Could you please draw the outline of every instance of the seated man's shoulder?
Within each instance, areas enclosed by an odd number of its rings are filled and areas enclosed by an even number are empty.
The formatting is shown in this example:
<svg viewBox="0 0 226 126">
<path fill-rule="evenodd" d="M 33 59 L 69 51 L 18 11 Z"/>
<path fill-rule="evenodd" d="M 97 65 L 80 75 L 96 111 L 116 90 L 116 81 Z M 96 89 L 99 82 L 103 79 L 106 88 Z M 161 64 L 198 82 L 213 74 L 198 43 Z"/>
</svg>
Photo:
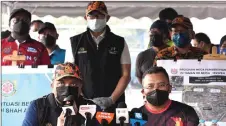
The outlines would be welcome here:
<svg viewBox="0 0 226 126">
<path fill-rule="evenodd" d="M 194 108 L 186 104 L 176 101 L 172 101 L 174 100 L 171 101 L 175 104 L 173 104 L 174 106 L 172 107 L 176 107 L 181 109 L 185 112 L 187 113 L 191 113 L 195 112 Z"/>
<path fill-rule="evenodd" d="M 48 105 L 49 101 L 49 99 L 54 99 L 54 95 L 55 94 L 51 93 L 50 94 L 42 96 L 43 97 L 37 98 L 37 99 L 33 101 L 37 108 L 41 108 Z"/>
</svg>

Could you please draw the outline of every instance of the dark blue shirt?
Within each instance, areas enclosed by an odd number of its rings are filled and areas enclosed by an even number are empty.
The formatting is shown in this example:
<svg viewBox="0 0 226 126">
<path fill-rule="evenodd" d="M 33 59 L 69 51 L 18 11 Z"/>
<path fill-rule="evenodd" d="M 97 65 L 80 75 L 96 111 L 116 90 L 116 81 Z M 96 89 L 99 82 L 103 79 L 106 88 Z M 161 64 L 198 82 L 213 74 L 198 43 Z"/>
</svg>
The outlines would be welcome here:
<svg viewBox="0 0 226 126">
<path fill-rule="evenodd" d="M 49 107 L 48 112 L 42 112 L 44 113 L 42 114 L 47 113 L 47 115 L 45 118 L 45 124 L 51 123 L 51 125 L 53 125 L 57 124 L 57 119 L 60 115 L 62 111 L 62 108 L 58 106 L 55 100 L 55 98 L 53 94 L 52 93 L 48 95 L 47 96 L 46 98 L 49 99 L 45 102 L 45 106 L 44 103 L 41 108 L 48 107 Z M 41 112 L 40 107 L 37 106 L 37 102 L 39 99 L 36 100 L 32 101 L 28 107 L 26 111 L 25 117 L 23 121 L 22 126 L 39 126 L 38 112 Z M 83 123 L 84 123 L 85 119 L 83 116 L 78 113 L 73 118 L 74 122 L 78 123 L 79 125 Z M 76 105 L 79 106 L 83 104 L 93 104 L 93 102 L 88 100 L 86 100 L 81 97 L 80 97 L 78 101 L 81 103 Z M 98 123 L 94 115 L 94 117 L 91 123 L 92 123 L 93 126 L 98 126 Z M 97 111 L 100 111 L 100 109 L 98 105 L 97 107 Z M 41 101 L 45 100 L 45 98 L 42 98 L 41 97 Z M 41 116 L 45 116 L 43 115 L 41 114 Z M 42 101 L 41 103 L 43 103 Z"/>
<path fill-rule="evenodd" d="M 37 111 L 35 101 L 32 101 L 29 106 L 27 110 L 26 111 L 25 118 L 22 124 L 22 126 L 38 126 L 38 122 Z"/>
</svg>

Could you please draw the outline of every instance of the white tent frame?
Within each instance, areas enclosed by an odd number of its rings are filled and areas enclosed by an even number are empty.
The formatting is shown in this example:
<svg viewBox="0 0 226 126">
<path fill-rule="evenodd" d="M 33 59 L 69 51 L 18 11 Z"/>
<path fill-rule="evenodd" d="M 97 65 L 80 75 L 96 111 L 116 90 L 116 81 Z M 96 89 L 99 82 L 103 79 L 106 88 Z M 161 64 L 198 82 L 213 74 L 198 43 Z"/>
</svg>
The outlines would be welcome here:
<svg viewBox="0 0 226 126">
<path fill-rule="evenodd" d="M 158 16 L 158 12 L 162 9 L 167 7 L 171 7 L 177 10 L 181 14 L 185 15 L 190 18 L 195 17 L 201 19 L 208 18 L 206 17 L 211 17 L 215 19 L 221 19 L 226 17 L 226 1 L 105 1 L 109 11 L 109 14 L 115 17 L 122 18 L 129 16 L 135 18 L 148 17 L 155 20 Z M 39 17 L 43 17 L 47 15 L 51 15 L 55 17 L 59 17 L 64 16 L 73 17 L 84 16 L 86 7 L 87 7 L 88 1 L 51 1 L 2 1 L 2 8 L 3 13 L 10 13 L 10 10 L 17 8 L 24 8 L 28 10 Z"/>
</svg>

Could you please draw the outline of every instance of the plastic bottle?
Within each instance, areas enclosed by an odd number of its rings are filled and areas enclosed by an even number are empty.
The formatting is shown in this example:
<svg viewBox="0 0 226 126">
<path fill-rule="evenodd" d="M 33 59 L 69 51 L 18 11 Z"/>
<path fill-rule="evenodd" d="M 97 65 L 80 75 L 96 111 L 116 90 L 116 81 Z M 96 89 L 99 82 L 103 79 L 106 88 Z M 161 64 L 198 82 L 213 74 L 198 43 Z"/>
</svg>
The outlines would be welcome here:
<svg viewBox="0 0 226 126">
<path fill-rule="evenodd" d="M 218 124 L 218 120 L 212 120 L 212 122 L 211 126 L 220 126 Z"/>
<path fill-rule="evenodd" d="M 199 125 L 197 126 L 206 126 L 205 122 L 206 121 L 202 119 L 200 120 L 199 121 Z"/>
</svg>

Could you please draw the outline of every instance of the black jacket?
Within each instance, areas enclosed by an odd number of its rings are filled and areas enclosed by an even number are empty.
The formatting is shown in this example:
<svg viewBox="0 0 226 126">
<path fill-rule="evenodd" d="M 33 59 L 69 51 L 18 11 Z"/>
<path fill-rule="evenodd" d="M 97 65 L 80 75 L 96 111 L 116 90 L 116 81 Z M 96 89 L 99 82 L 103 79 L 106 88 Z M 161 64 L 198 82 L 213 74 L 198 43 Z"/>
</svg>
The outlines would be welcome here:
<svg viewBox="0 0 226 126">
<path fill-rule="evenodd" d="M 104 39 L 97 45 L 93 40 L 89 29 L 87 29 L 87 31 L 75 36 L 71 37 L 71 42 L 72 50 L 76 65 L 77 64 L 78 65 L 82 75 L 84 81 L 83 90 L 84 96 L 88 98 L 104 97 L 108 97 L 112 94 L 116 87 L 120 78 L 121 78 L 122 74 L 121 63 L 120 61 L 122 53 L 124 48 L 124 44 L 125 42 L 123 37 L 118 36 L 111 32 L 109 27 L 107 25 L 106 27 L 106 31 Z M 125 100 L 125 95 L 123 94 L 119 99 L 117 102 L 124 102 Z"/>
<path fill-rule="evenodd" d="M 37 106 L 37 111 L 39 126 L 46 126 L 47 124 L 51 124 L 53 126 L 57 126 L 57 119 L 60 115 L 62 111 L 62 108 L 59 106 L 58 105 L 55 99 L 54 94 L 51 93 L 43 97 L 36 100 L 35 99 L 36 108 Z M 80 126 L 85 123 L 85 118 L 81 115 L 78 113 L 77 112 L 76 116 L 72 116 L 73 123 L 76 123 L 76 126 Z M 76 103 L 79 110 L 79 106 L 81 105 L 94 104 L 92 101 L 84 99 L 83 97 L 80 97 Z M 95 126 L 96 122 L 96 120 L 93 120 L 92 122 L 94 125 Z"/>
</svg>

